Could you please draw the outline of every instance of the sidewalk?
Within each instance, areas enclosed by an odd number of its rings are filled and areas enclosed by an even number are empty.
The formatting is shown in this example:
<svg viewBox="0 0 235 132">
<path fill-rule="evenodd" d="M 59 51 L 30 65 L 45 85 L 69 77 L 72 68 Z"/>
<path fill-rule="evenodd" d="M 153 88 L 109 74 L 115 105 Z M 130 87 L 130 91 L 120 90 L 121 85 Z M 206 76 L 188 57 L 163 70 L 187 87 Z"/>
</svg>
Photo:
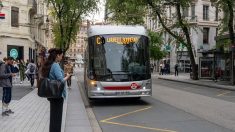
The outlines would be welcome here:
<svg viewBox="0 0 235 132">
<path fill-rule="evenodd" d="M 11 105 L 10 105 L 12 109 L 15 113 L 7 117 L 4 117 L 0 116 L 0 131 L 3 132 L 48 132 L 49 130 L 49 103 L 47 99 L 45 98 L 40 98 L 37 94 L 37 89 L 34 89 L 34 90 L 19 100 L 17 101 L 12 101 Z M 86 110 L 78 88 L 77 82 L 78 81 L 73 79 L 72 84 L 72 90 L 68 90 L 68 96 L 66 100 L 64 102 L 64 106 L 62 126 L 62 132 L 74 132 L 78 130 L 81 132 L 92 132 L 92 129 L 89 120 L 87 116 Z"/>
<path fill-rule="evenodd" d="M 159 75 L 159 73 L 155 72 L 152 74 L 152 78 L 156 78 L 160 79 L 173 81 L 186 83 L 191 84 L 202 86 L 204 86 L 214 88 L 230 90 L 235 90 L 235 86 L 230 85 L 229 82 L 223 81 L 214 82 L 213 80 L 206 79 L 194 80 L 190 79 L 190 74 L 188 73 L 179 73 L 179 76 L 171 75 Z"/>
</svg>

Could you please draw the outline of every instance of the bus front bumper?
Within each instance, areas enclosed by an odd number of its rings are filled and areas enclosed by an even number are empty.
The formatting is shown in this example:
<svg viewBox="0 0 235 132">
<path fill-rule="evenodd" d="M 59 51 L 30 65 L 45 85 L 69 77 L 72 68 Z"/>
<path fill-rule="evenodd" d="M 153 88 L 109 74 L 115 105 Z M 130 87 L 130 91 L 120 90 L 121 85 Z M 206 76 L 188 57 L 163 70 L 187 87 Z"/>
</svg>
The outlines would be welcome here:
<svg viewBox="0 0 235 132">
<path fill-rule="evenodd" d="M 144 89 L 146 90 L 140 89 L 142 90 L 108 90 L 110 91 L 104 90 L 106 91 L 101 90 L 97 91 L 99 90 L 94 90 L 89 92 L 88 95 L 89 98 L 119 98 L 134 97 L 140 97 L 151 96 L 152 94 L 152 93 L 151 89 Z"/>
</svg>

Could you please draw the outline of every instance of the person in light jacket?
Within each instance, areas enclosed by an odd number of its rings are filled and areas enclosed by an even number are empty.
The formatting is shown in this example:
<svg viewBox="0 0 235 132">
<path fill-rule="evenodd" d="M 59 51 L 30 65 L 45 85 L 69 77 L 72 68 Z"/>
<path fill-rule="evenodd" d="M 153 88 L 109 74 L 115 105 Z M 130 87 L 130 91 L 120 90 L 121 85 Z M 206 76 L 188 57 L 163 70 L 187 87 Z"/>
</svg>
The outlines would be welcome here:
<svg viewBox="0 0 235 132">
<path fill-rule="evenodd" d="M 11 72 L 11 66 L 13 63 L 13 59 L 12 57 L 8 57 L 5 61 L 5 63 L 1 61 L 0 62 L 0 87 L 3 87 L 2 105 L 2 116 L 9 116 L 9 114 L 13 114 L 14 112 L 9 108 L 10 100 L 11 102 L 12 86 L 12 77 L 16 76 L 16 74 Z"/>
<path fill-rule="evenodd" d="M 34 60 L 30 60 L 32 61 L 27 65 L 26 75 L 27 75 L 29 79 L 31 84 L 31 88 L 33 89 L 34 88 L 34 84 L 35 76 L 37 68 L 36 64 L 34 64 Z"/>
<path fill-rule="evenodd" d="M 42 77 L 48 77 L 52 80 L 57 80 L 63 82 L 61 83 L 66 83 L 66 82 L 71 76 L 72 75 L 68 73 L 65 78 L 64 76 L 64 72 L 61 68 L 59 64 L 63 57 L 63 53 L 61 49 L 53 48 L 48 51 L 49 53 L 48 59 L 46 61 L 42 68 L 41 73 Z M 63 106 L 64 98 L 66 98 L 66 88 L 64 88 L 64 90 L 61 96 L 61 98 L 48 98 L 48 99 L 50 103 L 50 117 L 49 132 L 61 132 L 62 115 L 63 111 Z"/>
</svg>

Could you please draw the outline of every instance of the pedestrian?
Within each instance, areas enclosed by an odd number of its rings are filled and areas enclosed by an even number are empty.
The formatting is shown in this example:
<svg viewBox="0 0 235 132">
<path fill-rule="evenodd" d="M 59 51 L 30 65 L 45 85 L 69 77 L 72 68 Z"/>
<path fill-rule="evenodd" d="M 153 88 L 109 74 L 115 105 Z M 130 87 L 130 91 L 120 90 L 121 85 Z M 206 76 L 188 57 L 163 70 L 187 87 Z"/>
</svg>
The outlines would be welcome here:
<svg viewBox="0 0 235 132">
<path fill-rule="evenodd" d="M 163 75 L 163 65 L 162 62 L 159 66 L 159 70 L 160 72 L 159 71 L 160 75 Z"/>
<path fill-rule="evenodd" d="M 31 86 L 32 90 L 34 87 L 34 83 L 36 71 L 37 68 L 35 63 L 34 65 L 34 60 L 30 60 L 32 61 L 28 64 L 27 68 L 26 72 L 27 70 L 26 75 L 26 77 L 27 75 L 30 81 Z"/>
<path fill-rule="evenodd" d="M 151 73 L 153 73 L 154 65 L 151 63 L 150 67 L 151 71 Z"/>
<path fill-rule="evenodd" d="M 154 61 L 154 71 L 157 71 L 156 63 Z"/>
<path fill-rule="evenodd" d="M 22 58 L 19 62 L 19 66 L 20 78 L 20 83 L 21 85 L 24 80 L 25 78 L 25 73 L 26 65 L 23 59 Z"/>
<path fill-rule="evenodd" d="M 175 67 L 175 76 L 178 76 L 178 64 L 176 62 L 174 69 Z"/>
<path fill-rule="evenodd" d="M 18 61 L 13 61 L 13 65 L 11 66 L 13 66 L 11 71 L 13 72 L 11 73 L 16 73 L 16 76 L 14 78 L 14 83 L 17 83 L 17 79 L 19 78 L 19 68 Z"/>
<path fill-rule="evenodd" d="M 57 80 L 62 82 L 64 83 L 69 79 L 71 75 L 69 74 L 66 75 L 66 77 L 64 77 L 64 72 L 61 68 L 59 64 L 63 57 L 63 53 L 61 49 L 53 48 L 48 51 L 49 55 L 48 58 L 45 63 L 42 67 L 41 75 L 44 77 L 48 77 L 53 80 Z M 61 98 L 49 98 L 48 99 L 50 103 L 50 117 L 49 132 L 61 132 L 62 115 L 63 111 L 63 105 L 64 99 L 66 96 L 66 89 L 65 87 Z"/>
<path fill-rule="evenodd" d="M 69 60 L 68 62 L 65 66 L 64 69 L 65 67 L 64 72 L 65 70 L 65 74 L 71 74 L 72 76 L 73 72 L 73 66 Z M 71 88 L 71 76 L 67 81 L 67 85 L 70 90 Z"/>
<path fill-rule="evenodd" d="M 9 116 L 9 114 L 13 114 L 14 113 L 9 107 L 10 101 L 11 103 L 12 89 L 12 77 L 16 76 L 16 74 L 11 72 L 12 68 L 11 67 L 13 64 L 13 60 L 15 60 L 11 57 L 9 57 L 5 59 L 5 63 L 1 61 L 0 62 L 0 87 L 3 87 L 2 105 L 2 116 Z"/>
</svg>

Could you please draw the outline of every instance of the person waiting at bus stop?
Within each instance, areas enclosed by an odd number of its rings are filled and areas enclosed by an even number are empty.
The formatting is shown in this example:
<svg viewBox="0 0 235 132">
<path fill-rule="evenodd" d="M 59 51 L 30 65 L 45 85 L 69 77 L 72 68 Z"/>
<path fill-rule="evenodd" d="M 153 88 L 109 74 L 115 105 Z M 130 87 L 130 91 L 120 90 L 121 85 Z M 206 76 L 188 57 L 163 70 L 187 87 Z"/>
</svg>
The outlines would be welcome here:
<svg viewBox="0 0 235 132">
<path fill-rule="evenodd" d="M 46 61 L 42 67 L 41 73 L 42 77 L 49 77 L 49 79 L 53 80 L 57 80 L 63 82 L 61 83 L 65 83 L 71 76 L 71 74 L 67 74 L 65 78 L 64 73 L 59 64 L 62 59 L 63 55 L 63 53 L 61 49 L 53 48 L 48 51 L 49 53 L 48 59 Z M 49 132 L 61 132 L 62 117 L 63 111 L 63 106 L 64 98 L 66 98 L 66 89 L 65 87 L 61 97 L 59 98 L 48 98 L 48 99 L 50 103 L 50 117 Z"/>
</svg>

